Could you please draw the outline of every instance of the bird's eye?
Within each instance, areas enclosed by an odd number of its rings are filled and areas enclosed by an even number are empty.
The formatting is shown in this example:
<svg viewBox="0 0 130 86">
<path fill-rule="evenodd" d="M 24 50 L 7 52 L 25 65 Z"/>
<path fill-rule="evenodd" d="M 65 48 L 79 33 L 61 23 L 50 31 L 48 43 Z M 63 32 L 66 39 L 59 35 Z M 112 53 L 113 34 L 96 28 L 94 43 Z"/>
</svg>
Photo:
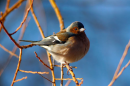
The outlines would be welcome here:
<svg viewBox="0 0 130 86">
<path fill-rule="evenodd" d="M 78 28 L 75 28 L 75 30 L 78 30 Z"/>
</svg>

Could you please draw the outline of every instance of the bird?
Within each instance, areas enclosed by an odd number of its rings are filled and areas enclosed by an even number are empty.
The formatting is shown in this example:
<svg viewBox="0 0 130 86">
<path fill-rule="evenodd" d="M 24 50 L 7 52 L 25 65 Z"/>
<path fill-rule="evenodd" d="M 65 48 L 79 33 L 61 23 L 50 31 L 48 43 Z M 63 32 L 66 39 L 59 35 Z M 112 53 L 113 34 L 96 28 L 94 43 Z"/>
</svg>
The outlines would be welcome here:
<svg viewBox="0 0 130 86">
<path fill-rule="evenodd" d="M 72 23 L 65 29 L 64 29 L 57 33 L 44 38 L 45 39 L 43 39 L 39 41 L 22 40 L 19 40 L 25 42 L 30 42 L 35 45 L 37 45 L 44 48 L 52 55 L 53 59 L 57 61 L 59 63 L 60 63 L 64 64 L 65 62 L 70 63 L 72 63 L 78 61 L 84 57 L 87 53 L 89 49 L 90 45 L 90 42 L 86 34 L 85 35 L 85 30 L 84 26 L 81 22 L 77 21 L 76 21 Z"/>
</svg>

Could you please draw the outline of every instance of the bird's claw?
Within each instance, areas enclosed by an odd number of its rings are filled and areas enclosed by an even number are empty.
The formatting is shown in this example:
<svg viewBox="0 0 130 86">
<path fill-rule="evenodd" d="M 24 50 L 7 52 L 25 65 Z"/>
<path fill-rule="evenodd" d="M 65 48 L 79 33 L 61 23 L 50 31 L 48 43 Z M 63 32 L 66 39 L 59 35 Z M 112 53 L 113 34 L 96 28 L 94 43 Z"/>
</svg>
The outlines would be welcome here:
<svg viewBox="0 0 130 86">
<path fill-rule="evenodd" d="M 67 70 L 67 75 L 70 75 L 69 71 L 73 71 L 72 68 L 72 66 L 69 66 L 69 70 Z"/>
</svg>

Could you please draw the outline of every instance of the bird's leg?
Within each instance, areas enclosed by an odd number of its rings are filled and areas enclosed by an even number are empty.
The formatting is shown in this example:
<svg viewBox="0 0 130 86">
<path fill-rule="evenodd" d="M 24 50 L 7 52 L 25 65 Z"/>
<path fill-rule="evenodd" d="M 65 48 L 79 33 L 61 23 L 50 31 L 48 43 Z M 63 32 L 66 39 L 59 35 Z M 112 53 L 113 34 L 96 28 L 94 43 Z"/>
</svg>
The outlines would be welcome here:
<svg viewBox="0 0 130 86">
<path fill-rule="evenodd" d="M 69 71 L 73 71 L 71 66 L 69 66 L 69 62 L 68 64 L 65 60 L 65 64 L 68 65 L 69 68 L 68 71 L 67 69 L 67 75 L 71 75 L 69 74 L 68 73 Z"/>
<path fill-rule="evenodd" d="M 76 69 L 78 67 L 74 66 L 69 66 Z M 61 65 L 55 65 L 53 66 L 60 67 L 61 67 Z M 67 67 L 65 65 L 65 64 L 63 64 L 63 68 Z"/>
</svg>

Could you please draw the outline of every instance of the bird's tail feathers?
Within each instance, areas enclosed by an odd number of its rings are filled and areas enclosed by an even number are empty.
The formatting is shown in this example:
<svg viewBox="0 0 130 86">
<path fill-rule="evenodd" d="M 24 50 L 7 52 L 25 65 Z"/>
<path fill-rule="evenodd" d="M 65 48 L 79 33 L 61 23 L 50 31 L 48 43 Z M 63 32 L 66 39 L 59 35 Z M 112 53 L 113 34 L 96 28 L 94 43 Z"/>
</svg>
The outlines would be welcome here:
<svg viewBox="0 0 130 86">
<path fill-rule="evenodd" d="M 25 40 L 20 40 L 18 41 L 28 42 L 35 43 L 33 42 L 37 42 L 39 41 L 35 41 Z"/>
</svg>

